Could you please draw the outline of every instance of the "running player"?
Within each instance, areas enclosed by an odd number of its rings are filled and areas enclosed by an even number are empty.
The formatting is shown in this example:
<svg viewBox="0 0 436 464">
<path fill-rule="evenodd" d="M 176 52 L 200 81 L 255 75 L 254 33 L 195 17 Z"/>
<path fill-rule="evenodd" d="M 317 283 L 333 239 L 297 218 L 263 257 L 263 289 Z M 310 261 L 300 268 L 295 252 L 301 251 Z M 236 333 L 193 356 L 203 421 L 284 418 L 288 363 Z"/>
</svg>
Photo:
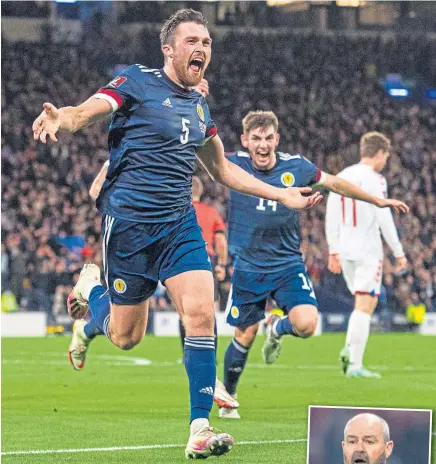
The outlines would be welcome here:
<svg viewBox="0 0 436 464">
<path fill-rule="evenodd" d="M 329 249 L 328 269 L 335 274 L 343 273 L 348 288 L 355 298 L 355 304 L 349 320 L 345 346 L 340 354 L 343 370 L 347 377 L 365 377 L 380 378 L 380 374 L 370 371 L 363 366 L 363 358 L 370 330 L 370 321 L 377 304 L 382 282 L 383 248 L 380 232 L 391 249 L 396 260 L 396 272 L 405 271 L 407 262 L 390 209 L 380 210 L 371 205 L 352 199 L 348 200 L 339 194 L 330 194 L 327 204 L 326 217 L 326 236 Z M 379 132 L 370 132 L 363 135 L 360 142 L 360 162 L 343 170 L 338 176 L 360 187 L 372 195 L 382 198 L 387 196 L 387 181 L 380 173 L 386 165 L 391 147 L 389 139 Z"/>
<path fill-rule="evenodd" d="M 225 279 L 228 254 L 228 250 L 227 239 L 225 234 L 226 228 L 224 221 L 216 209 L 200 201 L 203 189 L 201 181 L 197 176 L 193 176 L 192 181 L 192 193 L 193 205 L 196 211 L 197 220 L 202 231 L 203 238 L 207 244 L 207 250 L 209 259 L 211 259 L 214 277 L 214 298 L 216 307 L 218 303 L 218 285 Z M 238 402 L 228 394 L 224 386 L 220 380 L 216 377 L 214 396 L 214 400 L 219 407 L 236 408 L 239 406 Z M 107 160 L 103 165 L 93 182 L 89 191 L 91 198 L 95 201 L 98 196 L 107 174 L 109 163 Z M 180 336 L 183 349 L 186 335 L 186 332 L 181 318 L 179 322 Z M 78 369 L 74 357 L 70 356 L 70 361 L 72 365 L 76 370 L 82 370 L 85 365 L 81 362 Z M 218 341 L 216 320 L 214 325 L 215 347 L 217 351 Z M 69 351 L 74 351 L 76 347 L 73 342 Z M 206 96 L 202 91 L 202 96 Z"/>
<path fill-rule="evenodd" d="M 235 397 L 237 385 L 246 363 L 250 349 L 255 339 L 260 322 L 264 317 L 266 300 L 270 295 L 276 302 L 287 314 L 286 318 L 272 313 L 268 321 L 267 336 L 262 351 L 264 361 L 268 364 L 275 362 L 281 350 L 281 337 L 285 335 L 306 338 L 314 333 L 317 323 L 317 301 L 300 251 L 299 214 L 296 210 L 287 210 L 274 200 L 250 197 L 231 191 L 230 196 L 229 223 L 229 249 L 234 258 L 234 270 L 231 293 L 229 297 L 227 322 L 235 328 L 235 335 L 226 352 L 224 367 L 224 383 L 228 392 Z M 398 211 L 408 211 L 407 206 L 402 202 L 380 198 L 369 194 L 345 180 L 323 172 L 302 155 L 275 151 L 279 143 L 278 120 L 273 112 L 265 111 L 249 112 L 242 122 L 243 130 L 241 142 L 248 152 L 237 152 L 228 158 L 254 177 L 275 186 L 300 186 L 316 185 L 345 196 L 369 202 L 379 207 L 391 207 Z M 220 417 L 239 418 L 238 409 L 220 408 Z"/>
<path fill-rule="evenodd" d="M 76 132 L 96 120 L 112 114 L 109 132 L 110 163 L 105 182 L 97 200 L 97 207 L 103 215 L 103 255 L 104 273 L 109 295 L 100 283 L 100 269 L 94 264 L 85 266 L 69 299 L 69 311 L 73 318 L 80 319 L 90 309 L 93 318 L 87 325 L 82 319 L 75 327 L 70 355 L 79 370 L 84 365 L 86 351 L 93 337 L 102 332 L 117 346 L 125 350 L 131 349 L 141 341 L 145 334 L 149 298 L 154 292 L 159 280 L 165 284 L 186 328 L 184 362 L 189 380 L 191 411 L 190 437 L 185 452 L 187 458 L 205 458 L 226 453 L 232 448 L 234 440 L 229 434 L 217 432 L 209 426 L 209 416 L 212 405 L 216 372 L 213 328 L 214 324 L 213 281 L 205 245 L 191 201 L 191 180 L 197 155 L 212 177 L 227 187 L 283 204 L 290 208 L 312 207 L 322 199 L 319 194 L 303 197 L 310 189 L 272 187 L 256 179 L 225 158 L 223 146 L 205 100 L 193 88 L 199 84 L 210 61 L 212 41 L 202 14 L 189 8 L 177 12 L 166 21 L 161 31 L 161 43 L 164 60 L 164 69 L 150 69 L 143 65 L 132 65 L 81 105 L 59 108 L 50 103 L 43 103 L 44 110 L 33 124 L 34 139 L 47 144 L 47 138 L 56 143 L 58 131 Z"/>
</svg>

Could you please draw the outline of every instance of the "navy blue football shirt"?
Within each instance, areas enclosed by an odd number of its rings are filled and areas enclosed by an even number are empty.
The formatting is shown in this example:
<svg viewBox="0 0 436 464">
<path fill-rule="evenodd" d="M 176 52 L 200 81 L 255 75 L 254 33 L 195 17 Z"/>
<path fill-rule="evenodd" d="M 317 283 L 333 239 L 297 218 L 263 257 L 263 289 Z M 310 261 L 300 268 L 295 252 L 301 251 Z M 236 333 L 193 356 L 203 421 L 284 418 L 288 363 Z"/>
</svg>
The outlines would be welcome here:
<svg viewBox="0 0 436 464">
<path fill-rule="evenodd" d="M 103 213 L 119 219 L 142 222 L 168 222 L 176 220 L 189 212 L 192 207 L 191 200 L 191 187 L 196 151 L 209 138 L 216 134 L 216 127 L 211 119 L 207 103 L 203 97 L 195 90 L 187 90 L 177 85 L 160 69 L 151 69 L 139 64 L 130 66 L 106 86 L 98 90 L 94 97 L 106 99 L 114 110 L 108 136 L 110 156 L 110 162 L 106 179 L 97 201 L 97 207 Z"/>
<path fill-rule="evenodd" d="M 256 272 L 266 272 L 282 270 L 293 263 L 301 261 L 299 219 L 299 214 L 297 210 L 289 209 L 279 202 L 258 198 L 231 191 L 230 195 L 229 220 L 229 250 L 235 260 L 235 268 L 242 270 Z M 278 152 L 276 165 L 269 171 L 260 171 L 255 168 L 248 153 L 242 152 L 237 152 L 227 158 L 258 179 L 276 187 L 304 187 L 318 182 L 322 172 L 311 162 L 299 154 L 294 155 Z"/>
</svg>

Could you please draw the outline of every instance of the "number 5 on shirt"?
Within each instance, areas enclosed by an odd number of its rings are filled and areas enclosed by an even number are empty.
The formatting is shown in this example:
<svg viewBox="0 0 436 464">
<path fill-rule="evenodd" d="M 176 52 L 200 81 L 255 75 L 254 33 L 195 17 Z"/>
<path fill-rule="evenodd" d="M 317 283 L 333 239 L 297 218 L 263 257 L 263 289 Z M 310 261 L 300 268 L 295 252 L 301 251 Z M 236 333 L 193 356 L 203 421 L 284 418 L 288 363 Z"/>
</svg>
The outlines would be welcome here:
<svg viewBox="0 0 436 464">
<path fill-rule="evenodd" d="M 189 133 L 189 129 L 188 125 L 190 124 L 190 120 L 186 119 L 187 118 L 182 118 L 182 134 L 180 137 L 180 141 L 182 144 L 186 144 L 188 141 Z"/>
</svg>

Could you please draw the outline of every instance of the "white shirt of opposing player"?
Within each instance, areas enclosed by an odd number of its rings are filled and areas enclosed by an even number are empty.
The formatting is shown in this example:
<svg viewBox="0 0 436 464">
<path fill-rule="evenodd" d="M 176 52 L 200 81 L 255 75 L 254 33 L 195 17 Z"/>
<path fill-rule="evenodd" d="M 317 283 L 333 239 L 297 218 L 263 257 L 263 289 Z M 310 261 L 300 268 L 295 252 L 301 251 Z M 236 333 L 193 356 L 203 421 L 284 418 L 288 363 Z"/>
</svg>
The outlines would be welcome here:
<svg viewBox="0 0 436 464">
<path fill-rule="evenodd" d="M 397 258 L 404 255 L 390 208 L 380 208 L 368 203 L 344 197 L 338 194 L 331 192 L 328 197 L 326 215 L 326 236 L 330 254 L 338 253 L 341 259 L 354 261 L 371 258 L 376 259 L 383 259 L 383 249 L 381 234 Z M 344 169 L 338 176 L 350 182 L 376 197 L 387 198 L 387 183 L 385 178 L 367 165 L 359 163 Z"/>
</svg>

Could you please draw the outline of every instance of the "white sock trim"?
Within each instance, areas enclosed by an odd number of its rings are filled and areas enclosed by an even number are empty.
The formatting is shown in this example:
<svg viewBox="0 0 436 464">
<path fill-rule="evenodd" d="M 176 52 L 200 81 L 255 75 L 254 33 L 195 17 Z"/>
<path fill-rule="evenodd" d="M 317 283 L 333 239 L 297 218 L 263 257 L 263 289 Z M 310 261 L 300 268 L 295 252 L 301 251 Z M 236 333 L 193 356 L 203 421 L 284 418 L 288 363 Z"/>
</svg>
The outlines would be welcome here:
<svg viewBox="0 0 436 464">
<path fill-rule="evenodd" d="M 203 428 L 209 426 L 209 419 L 203 418 L 199 418 L 193 420 L 190 425 L 190 432 L 191 436 L 196 434 L 198 432 Z"/>
<path fill-rule="evenodd" d="M 272 324 L 271 331 L 274 337 L 279 337 L 279 334 L 277 332 L 277 326 L 278 324 L 282 318 L 279 318 Z M 287 319 L 287 316 L 286 317 Z"/>
</svg>

